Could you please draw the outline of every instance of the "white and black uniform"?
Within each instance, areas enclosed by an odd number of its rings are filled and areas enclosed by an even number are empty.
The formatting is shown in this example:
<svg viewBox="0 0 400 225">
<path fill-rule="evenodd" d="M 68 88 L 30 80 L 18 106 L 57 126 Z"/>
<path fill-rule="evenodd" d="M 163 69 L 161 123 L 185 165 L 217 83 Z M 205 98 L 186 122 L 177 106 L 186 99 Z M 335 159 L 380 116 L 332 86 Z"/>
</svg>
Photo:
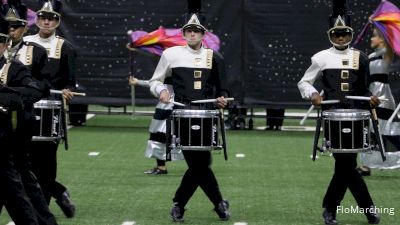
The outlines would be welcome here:
<svg viewBox="0 0 400 225">
<path fill-rule="evenodd" d="M 171 115 L 173 108 L 174 104 L 168 103 L 158 102 L 156 106 L 154 114 L 149 127 L 149 131 L 150 135 L 145 152 L 145 157 L 150 158 L 155 158 L 158 160 L 166 161 L 166 119 Z M 181 151 L 176 151 L 172 150 L 171 153 L 171 161 L 179 160 L 183 160 L 183 156 Z M 149 87 L 149 80 L 138 80 L 138 86 Z M 173 89 L 171 85 L 165 83 L 165 87 L 166 87 L 170 93 L 173 93 Z"/>
<path fill-rule="evenodd" d="M 333 47 L 326 50 L 320 51 L 311 58 L 312 63 L 305 73 L 304 77 L 297 84 L 303 98 L 307 99 L 311 98 L 312 93 L 319 92 L 312 86 L 317 79 L 321 79 L 324 92 L 324 100 L 328 100 L 337 99 L 342 101 L 338 104 L 328 106 L 332 108 L 365 108 L 369 105 L 363 103 L 364 101 L 349 101 L 344 98 L 348 95 L 365 96 L 370 96 L 368 89 L 368 79 L 369 73 L 367 56 L 359 51 L 351 48 L 340 50 Z M 366 209 L 372 206 L 373 202 L 365 182 L 357 170 L 357 153 L 334 153 L 335 163 L 335 168 L 334 173 L 324 198 L 322 206 L 329 212 L 335 215 L 337 206 L 339 206 L 348 188 L 353 195 L 359 207 Z"/>
<path fill-rule="evenodd" d="M 175 101 L 181 102 L 193 109 L 200 108 L 190 104 L 191 100 L 208 99 L 223 96 L 227 96 L 227 91 L 222 86 L 225 74 L 222 63 L 216 54 L 212 50 L 201 47 L 199 50 L 194 50 L 188 46 L 176 46 L 165 50 L 162 55 L 153 76 L 150 80 L 150 90 L 157 98 L 163 90 L 169 89 L 165 84 L 170 84 L 173 88 Z M 177 190 L 173 201 L 183 210 L 185 206 L 199 185 L 206 194 L 210 200 L 216 207 L 223 200 L 219 188 L 217 181 L 211 167 L 211 151 L 196 151 L 184 150 L 183 154 L 188 166 L 188 169 L 183 177 L 180 185 Z M 213 104 L 204 106 L 204 108 L 211 109 Z"/>
<path fill-rule="evenodd" d="M 313 93 L 318 92 L 313 85 L 317 79 L 321 79 L 324 92 L 324 100 L 331 100 L 333 99 L 342 101 L 337 106 L 331 106 L 335 108 L 342 107 L 348 108 L 347 104 L 350 104 L 353 108 L 355 105 L 360 106 L 364 102 L 355 101 L 351 101 L 344 98 L 348 95 L 363 96 L 368 95 L 368 90 L 366 89 L 368 82 L 368 61 L 365 55 L 359 51 L 352 48 L 348 48 L 342 51 L 341 51 L 333 47 L 319 52 L 311 58 L 312 63 L 305 73 L 303 77 L 298 84 L 299 91 L 304 99 L 310 99 Z"/>
<path fill-rule="evenodd" d="M 379 122 L 379 130 L 381 135 L 383 135 L 383 139 L 386 143 L 390 142 L 391 144 L 398 151 L 386 152 L 386 161 L 383 162 L 380 153 L 375 151 L 371 153 L 362 153 L 360 157 L 362 164 L 370 168 L 383 169 L 393 169 L 400 168 L 400 121 L 393 121 L 388 129 L 386 127 L 388 120 L 393 113 L 396 107 L 395 101 L 389 84 L 389 77 L 390 63 L 386 60 L 384 58 L 386 52 L 386 48 L 378 49 L 373 53 L 369 55 L 370 82 L 369 89 L 373 95 L 380 97 L 383 96 L 389 100 L 387 101 L 381 101 L 380 105 L 376 109 Z M 390 150 L 386 144 L 386 151 Z"/>
<path fill-rule="evenodd" d="M 75 87 L 75 66 L 76 54 L 74 49 L 72 45 L 66 40 L 54 34 L 48 38 L 45 39 L 40 37 L 39 34 L 24 37 L 24 41 L 32 42 L 44 47 L 46 49 L 48 57 L 48 62 L 47 64 L 50 75 L 50 79 L 51 83 L 53 89 L 59 90 L 67 88 L 73 90 Z"/>
</svg>

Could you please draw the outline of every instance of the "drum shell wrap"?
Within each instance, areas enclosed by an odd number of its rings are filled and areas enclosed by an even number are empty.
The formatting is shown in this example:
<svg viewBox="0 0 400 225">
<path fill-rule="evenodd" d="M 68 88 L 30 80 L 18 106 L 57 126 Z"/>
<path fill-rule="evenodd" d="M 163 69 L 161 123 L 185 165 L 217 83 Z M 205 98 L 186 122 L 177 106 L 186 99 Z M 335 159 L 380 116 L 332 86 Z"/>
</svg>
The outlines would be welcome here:
<svg viewBox="0 0 400 225">
<path fill-rule="evenodd" d="M 32 140 L 35 141 L 55 141 L 61 139 L 63 135 L 62 124 L 62 116 L 61 101 L 55 100 L 41 100 L 35 103 L 34 102 L 35 115 L 36 113 L 36 118 Z"/>
<path fill-rule="evenodd" d="M 324 146 L 328 150 L 334 153 L 354 153 L 363 152 L 371 150 L 370 139 L 370 112 L 366 110 L 350 109 L 335 109 L 333 110 L 327 110 L 322 113 L 323 120 L 324 140 Z"/>
<path fill-rule="evenodd" d="M 219 142 L 218 136 L 219 124 L 219 110 L 191 110 L 177 109 L 172 112 L 171 119 L 172 149 L 193 150 L 203 150 L 205 151 L 217 149 L 221 149 L 222 148 Z"/>
</svg>

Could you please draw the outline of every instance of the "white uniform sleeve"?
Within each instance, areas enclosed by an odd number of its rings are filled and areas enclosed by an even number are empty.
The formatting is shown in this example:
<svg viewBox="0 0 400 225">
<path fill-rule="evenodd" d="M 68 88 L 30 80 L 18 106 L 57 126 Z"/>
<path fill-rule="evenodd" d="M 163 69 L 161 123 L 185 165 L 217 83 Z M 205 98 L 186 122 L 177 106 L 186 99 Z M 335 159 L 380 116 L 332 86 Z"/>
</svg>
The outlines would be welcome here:
<svg viewBox="0 0 400 225">
<path fill-rule="evenodd" d="M 145 87 L 149 87 L 150 85 L 149 84 L 149 80 L 138 80 L 138 81 L 137 85 L 140 86 Z"/>
<path fill-rule="evenodd" d="M 158 64 L 152 77 L 149 81 L 150 89 L 151 93 L 156 97 L 160 97 L 159 96 L 162 90 L 167 90 L 167 87 L 163 84 L 166 76 L 170 74 L 171 70 L 169 66 L 169 63 L 164 54 L 163 53 Z"/>
<path fill-rule="evenodd" d="M 322 72 L 321 73 L 321 68 L 315 60 L 314 58 L 311 59 L 312 63 L 311 66 L 308 68 L 303 77 L 298 83 L 297 85 L 303 98 L 306 99 L 310 99 L 312 94 L 316 92 L 318 93 L 318 92 L 314 87 L 313 85 L 316 80 L 321 76 Z"/>
</svg>

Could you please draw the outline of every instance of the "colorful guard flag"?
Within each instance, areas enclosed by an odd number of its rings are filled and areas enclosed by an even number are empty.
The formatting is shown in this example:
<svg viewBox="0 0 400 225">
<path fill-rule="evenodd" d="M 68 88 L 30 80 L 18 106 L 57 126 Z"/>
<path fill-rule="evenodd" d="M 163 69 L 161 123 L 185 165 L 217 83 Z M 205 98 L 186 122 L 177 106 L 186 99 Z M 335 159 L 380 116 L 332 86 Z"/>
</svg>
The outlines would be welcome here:
<svg viewBox="0 0 400 225">
<path fill-rule="evenodd" d="M 144 31 L 139 31 L 127 32 L 131 40 L 130 47 L 137 48 L 157 55 L 161 55 L 164 50 L 170 47 L 177 46 L 181 46 L 186 45 L 187 41 L 183 38 L 181 29 L 169 29 L 162 27 L 158 27 L 160 28 L 152 32 L 148 33 Z M 209 48 L 218 51 L 220 47 L 220 39 L 214 34 L 210 32 L 206 32 L 202 42 L 206 48 Z"/>
<path fill-rule="evenodd" d="M 385 0 L 382 0 L 372 15 L 370 16 L 369 21 L 358 36 L 353 45 L 354 46 L 361 40 L 370 24 L 373 24 L 384 36 L 387 42 L 396 54 L 400 56 L 400 9 L 395 5 L 389 1 Z"/>
</svg>

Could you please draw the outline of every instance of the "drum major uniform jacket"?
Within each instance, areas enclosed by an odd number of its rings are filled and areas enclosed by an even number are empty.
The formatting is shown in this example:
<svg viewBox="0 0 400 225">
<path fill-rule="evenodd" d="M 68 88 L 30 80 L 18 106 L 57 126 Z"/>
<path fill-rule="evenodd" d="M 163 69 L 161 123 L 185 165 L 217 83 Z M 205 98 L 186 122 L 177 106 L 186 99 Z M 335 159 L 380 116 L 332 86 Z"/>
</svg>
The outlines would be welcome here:
<svg viewBox="0 0 400 225">
<path fill-rule="evenodd" d="M 314 55 L 311 59 L 312 63 L 305 73 L 303 77 L 297 84 L 303 98 L 307 99 L 311 98 L 312 93 L 318 92 L 313 85 L 317 78 L 321 80 L 324 92 L 324 100 L 330 100 L 335 99 L 340 100 L 345 103 L 348 102 L 344 97 L 349 95 L 358 96 L 364 96 L 369 95 L 368 84 L 369 71 L 368 64 L 368 57 L 358 50 L 352 48 L 348 48 L 342 51 L 332 47 L 331 48 L 321 51 Z"/>
<path fill-rule="evenodd" d="M 70 43 L 64 39 L 54 34 L 48 38 L 44 39 L 37 34 L 33 35 L 24 37 L 24 41 L 29 42 L 33 42 L 45 48 L 47 52 L 48 58 L 47 68 L 50 74 L 50 80 L 52 88 L 59 90 L 66 88 L 71 89 L 75 89 L 75 66 L 76 54 L 74 49 Z"/>
<path fill-rule="evenodd" d="M 227 92 L 225 87 L 225 70 L 220 56 L 211 49 L 206 49 L 202 47 L 198 50 L 194 50 L 187 46 L 176 46 L 165 50 L 162 55 L 153 76 L 150 81 L 150 89 L 154 96 L 159 96 L 161 91 L 167 89 L 164 84 L 171 84 L 174 90 L 176 101 L 189 102 L 193 100 L 214 98 L 221 96 L 227 96 Z"/>
</svg>

